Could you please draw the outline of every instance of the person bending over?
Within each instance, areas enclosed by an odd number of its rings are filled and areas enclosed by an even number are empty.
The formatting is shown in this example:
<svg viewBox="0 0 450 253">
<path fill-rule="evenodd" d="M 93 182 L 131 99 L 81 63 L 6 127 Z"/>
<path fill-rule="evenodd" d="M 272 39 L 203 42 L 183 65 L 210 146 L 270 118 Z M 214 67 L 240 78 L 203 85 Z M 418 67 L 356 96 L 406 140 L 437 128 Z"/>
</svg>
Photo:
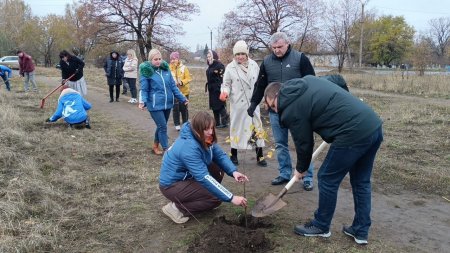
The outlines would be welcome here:
<svg viewBox="0 0 450 253">
<path fill-rule="evenodd" d="M 61 94 L 58 100 L 58 104 L 57 108 L 55 112 L 51 117 L 46 120 L 46 122 L 55 122 L 62 117 L 67 124 L 71 127 L 79 129 L 84 127 L 89 129 L 91 128 L 89 118 L 87 111 L 92 107 L 90 103 L 83 98 L 80 93 L 70 88 L 66 85 L 61 86 Z"/>
</svg>

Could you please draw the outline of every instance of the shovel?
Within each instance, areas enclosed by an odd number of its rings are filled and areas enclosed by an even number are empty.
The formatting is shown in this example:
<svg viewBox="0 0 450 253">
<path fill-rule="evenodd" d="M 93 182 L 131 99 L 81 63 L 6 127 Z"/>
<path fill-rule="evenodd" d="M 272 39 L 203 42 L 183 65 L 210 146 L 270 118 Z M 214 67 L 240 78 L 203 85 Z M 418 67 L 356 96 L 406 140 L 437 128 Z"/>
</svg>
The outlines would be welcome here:
<svg viewBox="0 0 450 253">
<path fill-rule="evenodd" d="M 257 200 L 254 207 L 251 212 L 252 216 L 257 217 L 263 217 L 273 213 L 279 210 L 288 204 L 281 199 L 298 179 L 294 175 L 286 185 L 277 196 L 270 193 L 268 196 L 261 198 Z M 324 140 L 313 154 L 312 157 L 311 162 L 313 162 L 321 152 L 328 144 Z"/>
</svg>

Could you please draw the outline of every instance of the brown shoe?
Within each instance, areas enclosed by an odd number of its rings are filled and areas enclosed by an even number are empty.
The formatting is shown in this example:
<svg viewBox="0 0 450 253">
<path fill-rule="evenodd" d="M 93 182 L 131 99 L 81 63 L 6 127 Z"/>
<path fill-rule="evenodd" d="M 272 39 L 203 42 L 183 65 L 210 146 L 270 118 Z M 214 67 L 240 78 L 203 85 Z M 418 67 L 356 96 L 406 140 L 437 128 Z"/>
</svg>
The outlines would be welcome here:
<svg viewBox="0 0 450 253">
<path fill-rule="evenodd" d="M 152 150 L 154 154 L 158 155 L 162 155 L 163 153 L 159 148 L 159 143 L 157 142 L 156 141 L 153 145 Z"/>
</svg>

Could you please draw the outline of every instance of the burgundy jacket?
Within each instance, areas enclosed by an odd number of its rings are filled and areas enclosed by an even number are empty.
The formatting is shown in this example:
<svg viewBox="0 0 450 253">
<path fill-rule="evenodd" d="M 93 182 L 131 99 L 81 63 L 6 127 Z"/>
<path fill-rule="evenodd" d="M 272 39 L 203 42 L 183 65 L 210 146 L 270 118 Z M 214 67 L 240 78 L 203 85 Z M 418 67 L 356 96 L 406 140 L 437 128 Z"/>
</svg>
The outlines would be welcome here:
<svg viewBox="0 0 450 253">
<path fill-rule="evenodd" d="M 28 72 L 26 73 L 32 72 L 35 70 L 35 66 L 34 64 L 31 56 L 25 53 L 24 52 L 22 57 L 19 57 L 19 74 L 22 75 L 26 72 Z"/>
</svg>

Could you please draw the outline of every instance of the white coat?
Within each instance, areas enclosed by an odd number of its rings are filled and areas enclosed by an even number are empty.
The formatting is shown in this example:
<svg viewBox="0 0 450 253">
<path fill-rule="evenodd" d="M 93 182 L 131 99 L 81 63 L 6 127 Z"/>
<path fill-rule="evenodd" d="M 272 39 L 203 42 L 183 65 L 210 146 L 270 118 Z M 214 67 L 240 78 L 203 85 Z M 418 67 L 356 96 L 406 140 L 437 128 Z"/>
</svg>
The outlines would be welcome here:
<svg viewBox="0 0 450 253">
<path fill-rule="evenodd" d="M 136 58 L 133 59 L 127 58 L 126 59 L 123 66 L 124 73 L 124 77 L 127 78 L 137 78 L 138 74 L 138 59 Z"/>
<path fill-rule="evenodd" d="M 259 72 L 259 67 L 255 61 L 248 59 L 248 72 L 246 73 L 242 70 L 238 63 L 234 60 L 230 63 L 226 67 L 221 88 L 221 92 L 225 92 L 229 95 L 230 109 L 230 138 L 231 148 L 238 149 L 252 149 L 252 146 L 247 143 L 252 133 L 251 128 L 252 124 L 258 132 L 263 130 L 259 106 L 256 107 L 253 118 L 247 114 L 247 110 L 250 105 L 250 101 L 253 91 L 255 83 L 257 80 Z M 257 147 L 264 147 L 264 139 L 257 139 Z"/>
</svg>

